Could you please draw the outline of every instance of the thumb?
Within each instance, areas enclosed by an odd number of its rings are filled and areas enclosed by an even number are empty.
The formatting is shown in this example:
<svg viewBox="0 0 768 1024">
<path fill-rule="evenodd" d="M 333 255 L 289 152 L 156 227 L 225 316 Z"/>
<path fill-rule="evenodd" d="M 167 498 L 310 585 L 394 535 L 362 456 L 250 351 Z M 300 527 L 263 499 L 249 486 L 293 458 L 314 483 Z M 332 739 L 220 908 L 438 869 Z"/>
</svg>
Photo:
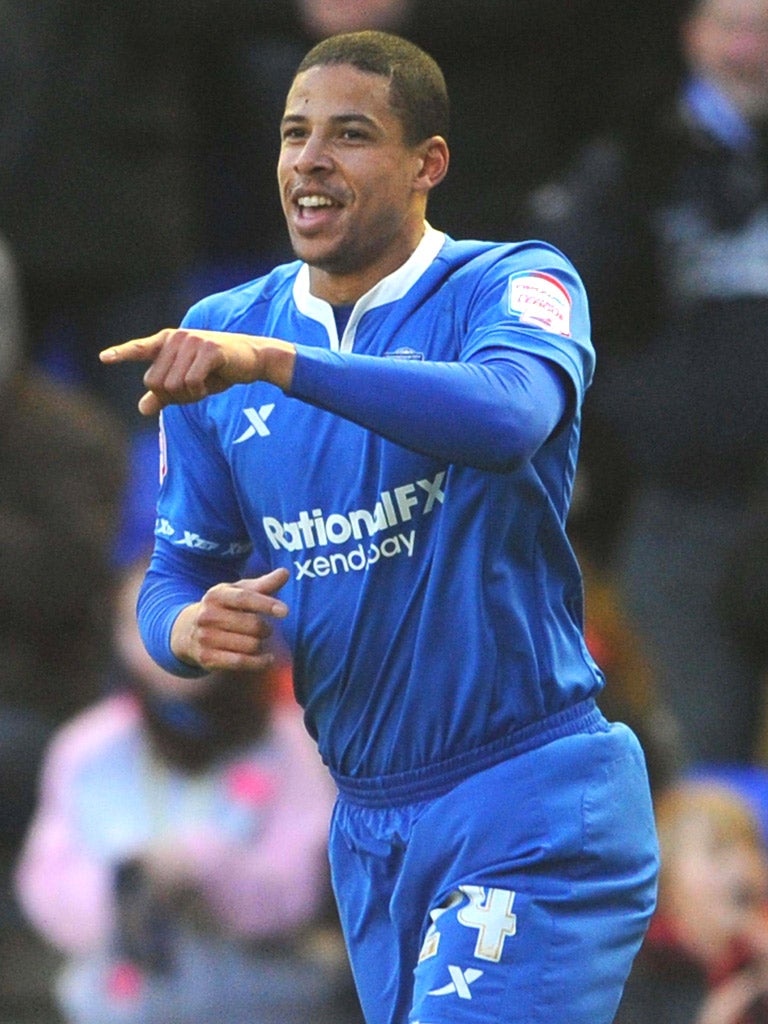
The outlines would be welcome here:
<svg viewBox="0 0 768 1024">
<path fill-rule="evenodd" d="M 138 403 L 138 409 L 141 414 L 145 416 L 150 416 L 158 414 L 164 407 L 164 405 L 153 391 L 147 391 L 141 398 Z"/>
<path fill-rule="evenodd" d="M 258 577 L 242 579 L 237 586 L 264 595 L 274 595 L 283 587 L 290 577 L 289 571 L 284 566 Z M 282 601 L 276 598 L 269 613 L 277 618 L 285 618 L 288 613 L 288 606 Z"/>
</svg>

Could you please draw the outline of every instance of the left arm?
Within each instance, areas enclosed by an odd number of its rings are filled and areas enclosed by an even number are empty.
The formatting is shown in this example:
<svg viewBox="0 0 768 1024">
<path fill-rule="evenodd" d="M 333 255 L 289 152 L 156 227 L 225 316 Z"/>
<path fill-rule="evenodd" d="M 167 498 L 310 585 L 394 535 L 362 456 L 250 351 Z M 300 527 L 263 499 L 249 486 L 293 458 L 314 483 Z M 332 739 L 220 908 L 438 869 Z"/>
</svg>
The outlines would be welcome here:
<svg viewBox="0 0 768 1024">
<path fill-rule="evenodd" d="M 491 348 L 483 357 L 469 362 L 427 362 L 346 355 L 299 347 L 290 392 L 295 397 L 334 412 L 400 445 L 438 459 L 495 471 L 511 471 L 529 460 L 561 421 L 568 404 L 568 385 L 564 372 L 548 361 L 528 353 Z"/>
<path fill-rule="evenodd" d="M 274 339 L 223 332 L 183 329 L 169 330 L 104 351 L 102 361 L 149 360 L 151 364 L 144 378 L 148 389 L 138 407 L 149 416 L 168 404 L 193 402 L 235 384 L 265 379 L 291 395 L 345 417 L 399 444 L 432 456 L 491 470 L 510 470 L 529 459 L 557 426 L 568 406 L 569 394 L 565 372 L 540 356 L 499 346 L 485 349 L 469 362 L 418 362 L 325 352 Z"/>
</svg>

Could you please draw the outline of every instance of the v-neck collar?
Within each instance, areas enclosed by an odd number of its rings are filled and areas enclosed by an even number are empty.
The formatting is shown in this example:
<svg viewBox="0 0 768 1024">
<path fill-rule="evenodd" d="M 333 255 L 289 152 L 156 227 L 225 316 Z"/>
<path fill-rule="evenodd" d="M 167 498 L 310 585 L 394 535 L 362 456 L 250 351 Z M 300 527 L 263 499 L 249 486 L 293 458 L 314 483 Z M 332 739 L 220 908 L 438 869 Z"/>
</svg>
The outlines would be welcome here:
<svg viewBox="0 0 768 1024">
<path fill-rule="evenodd" d="M 328 302 L 313 295 L 310 291 L 310 267 L 305 263 L 300 267 L 293 288 L 293 298 L 299 311 L 304 315 L 320 323 L 325 327 L 328 334 L 332 351 L 347 352 L 353 351 L 357 326 L 364 313 L 378 306 L 393 302 L 403 297 L 431 264 L 443 246 L 445 235 L 425 222 L 425 232 L 419 244 L 405 263 L 378 282 L 356 301 L 341 339 L 338 335 L 332 306 Z"/>
</svg>

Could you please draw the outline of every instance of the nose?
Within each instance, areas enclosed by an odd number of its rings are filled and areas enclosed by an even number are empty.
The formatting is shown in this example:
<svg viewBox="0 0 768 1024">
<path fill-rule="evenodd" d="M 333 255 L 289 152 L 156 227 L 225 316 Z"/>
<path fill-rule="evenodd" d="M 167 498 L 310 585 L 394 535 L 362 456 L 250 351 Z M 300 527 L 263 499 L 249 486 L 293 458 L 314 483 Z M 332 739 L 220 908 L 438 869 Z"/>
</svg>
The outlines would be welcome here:
<svg viewBox="0 0 768 1024">
<path fill-rule="evenodd" d="M 746 64 L 764 68 L 768 65 L 768 20 L 758 22 L 737 22 L 731 25 L 729 30 L 725 35 L 724 43 L 729 59 L 735 64 Z"/>
<path fill-rule="evenodd" d="M 305 175 L 322 170 L 329 170 L 332 166 L 332 160 L 324 139 L 319 133 L 310 133 L 304 140 L 302 145 L 297 147 L 293 161 L 295 170 L 298 174 Z"/>
</svg>

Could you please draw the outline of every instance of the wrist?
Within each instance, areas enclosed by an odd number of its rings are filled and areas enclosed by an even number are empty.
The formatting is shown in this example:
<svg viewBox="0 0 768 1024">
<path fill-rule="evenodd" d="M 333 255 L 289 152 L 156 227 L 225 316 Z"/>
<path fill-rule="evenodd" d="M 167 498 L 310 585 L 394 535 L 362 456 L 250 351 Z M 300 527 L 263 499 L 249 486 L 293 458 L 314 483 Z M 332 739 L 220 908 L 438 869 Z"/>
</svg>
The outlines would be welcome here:
<svg viewBox="0 0 768 1024">
<path fill-rule="evenodd" d="M 172 655 L 183 663 L 193 668 L 198 668 L 202 667 L 193 654 L 193 641 L 194 627 L 199 606 L 199 601 L 186 606 L 180 611 L 172 625 L 170 636 L 170 647 Z"/>
<path fill-rule="evenodd" d="M 290 390 L 294 374 L 296 359 L 296 347 L 291 343 L 274 339 L 264 348 L 265 362 L 265 379 L 286 392 Z"/>
</svg>

